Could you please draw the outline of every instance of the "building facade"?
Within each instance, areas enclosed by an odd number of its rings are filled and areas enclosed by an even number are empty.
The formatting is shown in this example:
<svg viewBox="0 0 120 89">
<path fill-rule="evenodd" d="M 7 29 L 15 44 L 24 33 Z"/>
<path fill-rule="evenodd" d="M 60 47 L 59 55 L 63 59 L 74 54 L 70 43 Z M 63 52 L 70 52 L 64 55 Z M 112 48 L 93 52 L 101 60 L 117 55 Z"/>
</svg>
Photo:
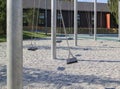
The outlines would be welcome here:
<svg viewBox="0 0 120 89">
<path fill-rule="evenodd" d="M 78 27 L 81 28 L 90 28 L 94 26 L 94 3 L 82 2 L 78 2 L 78 19 L 77 17 L 78 23 Z M 62 25 L 61 17 L 60 12 L 60 8 L 61 6 L 62 13 L 64 20 L 65 26 L 68 27 L 73 27 L 74 25 L 74 6 L 73 2 L 63 1 L 65 2 L 62 1 L 58 2 L 57 3 L 57 8 L 56 6 L 57 12 L 57 27 L 61 27 Z M 39 2 L 39 0 L 35 0 L 36 5 L 35 6 L 36 9 L 39 8 L 38 25 L 42 27 L 44 27 L 47 23 L 47 27 L 50 27 L 51 25 L 51 0 L 46 0 L 48 2 L 45 2 L 45 0 L 42 0 L 40 2 L 40 4 L 38 4 Z M 108 6 L 106 3 L 97 3 L 97 27 L 100 28 L 106 28 L 107 24 L 107 19 L 106 15 L 111 13 L 110 12 Z M 33 8 L 34 6 L 34 0 L 23 0 L 23 11 L 25 12 L 29 9 Z M 112 16 L 110 18 L 110 24 L 111 28 L 115 27 L 117 26 L 115 22 L 114 24 L 114 20 Z M 28 23 L 26 20 L 24 15 L 24 25 L 28 25 Z M 47 11 L 47 16 L 45 15 L 46 13 Z"/>
</svg>

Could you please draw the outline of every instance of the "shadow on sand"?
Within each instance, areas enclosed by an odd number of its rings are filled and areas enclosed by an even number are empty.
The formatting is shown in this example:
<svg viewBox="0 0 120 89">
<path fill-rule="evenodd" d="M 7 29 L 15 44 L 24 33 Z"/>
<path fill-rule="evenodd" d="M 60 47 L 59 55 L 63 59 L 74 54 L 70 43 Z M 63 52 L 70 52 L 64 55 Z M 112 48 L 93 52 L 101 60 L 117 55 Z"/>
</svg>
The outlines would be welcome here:
<svg viewBox="0 0 120 89">
<path fill-rule="evenodd" d="M 58 89 L 64 86 L 69 86 L 75 83 L 84 83 L 93 84 L 97 84 L 105 86 L 107 84 L 112 84 L 110 85 L 115 84 L 120 85 L 120 81 L 107 77 L 100 77 L 99 75 L 99 77 L 96 75 L 75 75 L 64 73 L 58 73 L 55 71 L 47 71 L 39 69 L 29 68 L 23 68 L 23 80 L 25 85 L 23 86 L 27 86 L 28 84 L 35 83 L 42 83 L 53 84 L 57 86 L 58 88 Z M 1 85 L 4 82 L 6 82 L 6 66 L 2 68 L 1 66 L 0 69 L 1 67 L 0 72 L 1 73 L 2 72 L 3 72 L 2 76 L 0 73 L 0 83 Z M 62 72 L 63 71 L 66 69 L 62 67 Z M 59 70 L 56 71 L 61 71 L 61 69 Z"/>
<path fill-rule="evenodd" d="M 75 83 L 84 83 L 93 84 L 97 84 L 105 86 L 105 85 L 109 84 L 113 85 L 111 84 L 120 84 L 120 81 L 115 80 L 115 79 L 104 77 L 99 77 L 96 75 L 74 75 L 63 73 L 57 73 L 54 71 L 46 71 L 38 69 L 28 68 L 24 68 L 24 81 L 28 83 L 28 84 L 31 83 L 40 83 L 44 82 L 43 83 L 45 82 L 49 84 L 53 84 L 58 86 L 56 87 L 60 86 L 58 87 L 60 88 L 64 86 L 69 86 Z M 57 70 L 59 71 L 63 71 L 66 69 L 62 67 L 61 69 L 63 70 Z"/>
</svg>

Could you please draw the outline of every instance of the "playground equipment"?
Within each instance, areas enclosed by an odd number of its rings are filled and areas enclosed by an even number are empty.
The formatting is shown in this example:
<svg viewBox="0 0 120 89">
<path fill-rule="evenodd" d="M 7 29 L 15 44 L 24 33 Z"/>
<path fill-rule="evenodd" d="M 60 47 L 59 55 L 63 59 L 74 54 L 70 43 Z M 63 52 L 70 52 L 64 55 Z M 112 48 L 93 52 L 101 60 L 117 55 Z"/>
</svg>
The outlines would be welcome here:
<svg viewBox="0 0 120 89">
<path fill-rule="evenodd" d="M 68 56 L 67 60 L 67 64 L 70 64 L 78 62 L 76 57 L 74 57 L 71 51 L 68 40 L 67 35 L 67 34 L 65 26 L 63 17 L 61 7 L 61 2 L 60 5 L 60 13 L 62 20 L 63 27 L 66 39 L 66 41 L 68 48 L 69 53 Z"/>
<path fill-rule="evenodd" d="M 22 5 L 22 1 L 24 0 L 8 0 L 7 3 L 7 52 L 6 50 L 7 54 L 7 61 L 8 59 L 7 68 L 7 89 L 23 89 L 23 53 L 22 48 L 23 50 L 22 41 L 22 28 L 23 30 L 22 25 L 23 25 L 22 21 L 23 17 L 22 8 L 23 10 Z"/>
<path fill-rule="evenodd" d="M 23 60 L 22 43 L 22 23 L 23 25 L 22 20 L 22 0 L 8 0 L 7 3 L 7 57 L 8 61 L 7 70 L 7 89 L 22 89 L 23 87 L 23 80 L 22 76 L 23 72 Z M 51 22 L 52 35 L 51 33 L 52 37 L 52 59 L 56 58 L 56 53 L 55 55 L 56 49 L 55 51 L 56 47 L 56 24 L 55 26 L 56 22 L 56 0 L 51 0 L 52 11 L 51 18 L 52 18 L 51 20 L 52 24 Z M 120 38 L 120 17 L 119 19 L 119 40 Z M 119 1 L 119 9 L 120 7 L 120 0 Z M 120 16 L 120 8 L 119 11 L 119 15 L 117 16 Z M 76 3 L 76 0 L 74 0 L 74 3 Z M 96 27 L 95 25 L 94 30 Z M 75 35 L 77 35 L 76 33 Z M 95 15 L 96 17 L 96 14 Z M 76 20 L 75 21 L 76 23 Z M 76 36 L 75 37 L 76 39 Z"/>
<path fill-rule="evenodd" d="M 37 8 L 37 12 L 36 25 L 35 22 L 35 7 L 36 3 L 35 0 L 34 0 L 33 11 L 32 25 L 32 30 L 30 31 L 34 32 L 34 27 L 35 29 L 35 35 L 36 33 L 37 35 L 38 30 L 37 32 L 38 29 L 38 25 L 39 13 L 39 8 Z M 36 35 L 35 36 L 35 37 L 31 36 L 31 43 L 29 48 L 27 49 L 31 51 L 36 51 L 38 49 L 36 45 L 36 42 L 33 42 L 36 40 Z M 41 0 L 39 0 L 38 5 L 40 5 Z M 34 24 L 35 24 L 35 25 L 34 26 Z"/>
<path fill-rule="evenodd" d="M 118 14 L 119 22 L 118 20 L 119 24 L 118 27 L 119 25 L 118 30 L 118 39 L 120 42 L 120 0 L 118 0 Z"/>
<path fill-rule="evenodd" d="M 93 36 L 93 23 L 94 25 L 93 21 L 94 22 L 92 10 L 93 6 L 92 4 L 88 5 L 90 6 L 90 11 L 87 15 L 86 13 L 86 20 L 87 18 L 86 22 L 88 26 L 89 32 L 88 31 L 89 36 Z"/>
<path fill-rule="evenodd" d="M 52 53 L 51 57 L 52 59 L 56 59 L 56 0 L 51 0 L 51 38 L 52 42 L 51 47 L 51 53 Z M 76 47 L 77 45 L 77 0 L 74 0 L 74 43 Z"/>
</svg>

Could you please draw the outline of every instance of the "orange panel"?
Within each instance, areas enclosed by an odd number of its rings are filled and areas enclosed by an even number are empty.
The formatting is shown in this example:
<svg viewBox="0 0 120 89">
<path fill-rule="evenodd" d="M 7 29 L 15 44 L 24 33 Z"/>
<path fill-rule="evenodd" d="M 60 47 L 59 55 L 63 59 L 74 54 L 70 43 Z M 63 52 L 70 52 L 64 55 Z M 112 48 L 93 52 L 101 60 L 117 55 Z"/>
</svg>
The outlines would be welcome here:
<svg viewBox="0 0 120 89">
<path fill-rule="evenodd" d="M 106 25 L 107 29 L 110 29 L 110 14 L 106 14 Z"/>
</svg>

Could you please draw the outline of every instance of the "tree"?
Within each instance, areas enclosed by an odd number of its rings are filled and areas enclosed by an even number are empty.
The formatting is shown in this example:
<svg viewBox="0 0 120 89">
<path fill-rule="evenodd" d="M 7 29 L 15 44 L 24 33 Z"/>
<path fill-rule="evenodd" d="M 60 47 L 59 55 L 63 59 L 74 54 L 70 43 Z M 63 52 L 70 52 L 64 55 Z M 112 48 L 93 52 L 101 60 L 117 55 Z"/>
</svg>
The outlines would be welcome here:
<svg viewBox="0 0 120 89">
<path fill-rule="evenodd" d="M 6 0 L 0 0 L 0 31 L 1 29 L 4 33 L 5 35 L 6 33 Z"/>
<path fill-rule="evenodd" d="M 23 10 L 23 21 L 26 21 L 26 24 L 27 22 L 30 27 L 32 24 L 33 13 L 33 9 L 25 9 L 27 10 Z"/>
<path fill-rule="evenodd" d="M 118 25 L 118 0 L 108 0 L 108 5 L 112 15 L 114 16 L 115 20 L 115 21 Z"/>
<path fill-rule="evenodd" d="M 38 18 L 37 15 L 38 10 L 36 8 L 34 12 L 33 9 L 34 8 L 31 8 L 29 9 L 23 10 L 23 21 L 29 24 L 27 25 L 29 26 L 36 25 L 36 22 Z M 33 16 L 34 14 L 34 18 L 33 20 Z M 33 25 L 33 21 L 34 19 L 34 23 Z"/>
</svg>

